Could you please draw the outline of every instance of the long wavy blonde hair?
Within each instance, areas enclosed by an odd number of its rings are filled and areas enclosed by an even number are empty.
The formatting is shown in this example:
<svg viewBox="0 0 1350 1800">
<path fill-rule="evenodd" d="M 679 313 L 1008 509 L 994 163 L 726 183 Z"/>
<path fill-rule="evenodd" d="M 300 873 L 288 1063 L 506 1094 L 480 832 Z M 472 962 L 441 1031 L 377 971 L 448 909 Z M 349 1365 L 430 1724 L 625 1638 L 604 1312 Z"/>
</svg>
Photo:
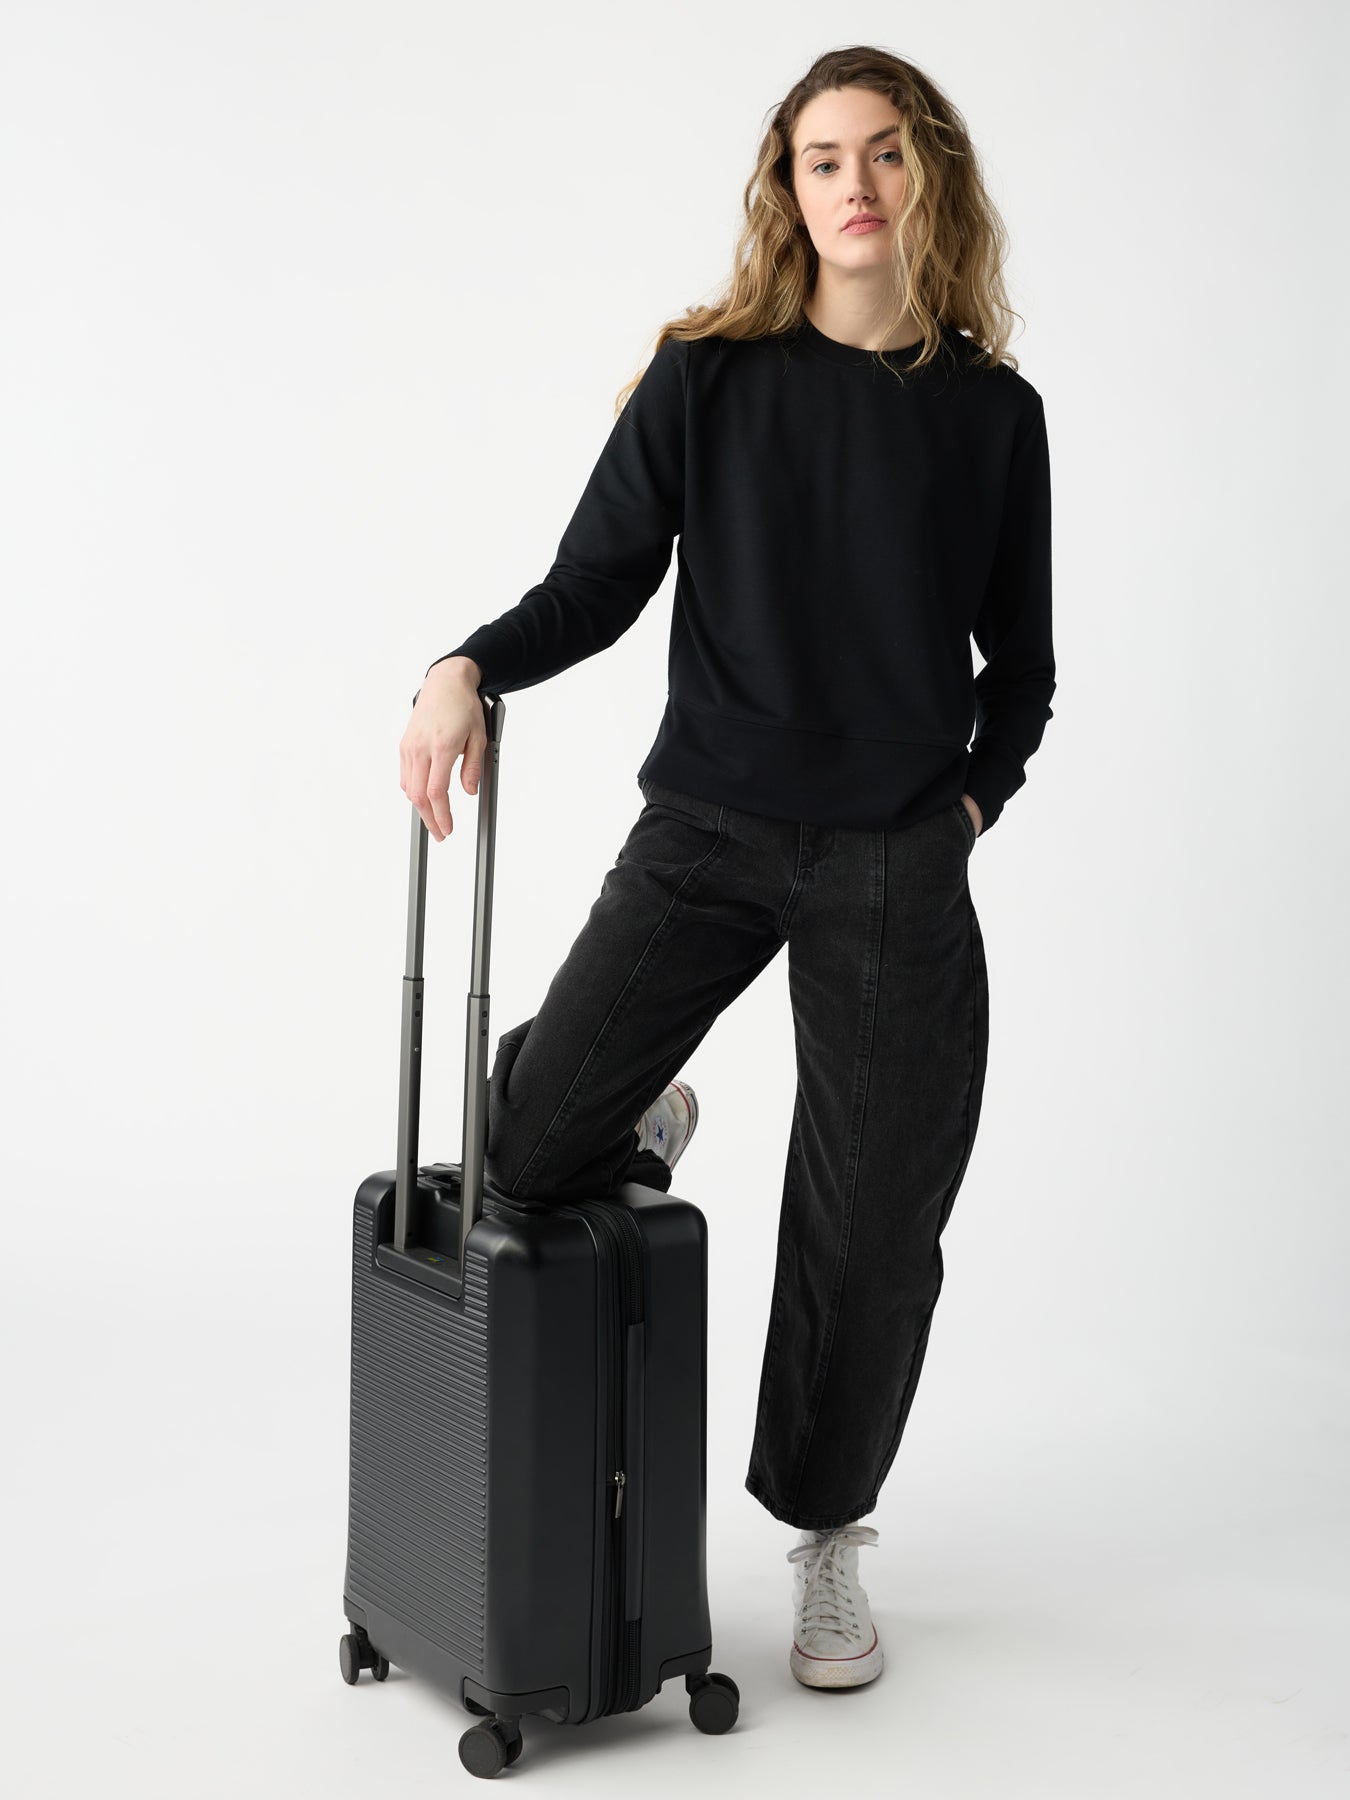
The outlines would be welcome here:
<svg viewBox="0 0 1350 1800">
<path fill-rule="evenodd" d="M 1003 362 L 1016 370 L 1018 360 L 1007 353 L 1012 319 L 1022 317 L 1010 307 L 1001 272 L 1009 248 L 1005 227 L 983 184 L 978 156 L 961 113 L 930 78 L 908 61 L 875 47 L 854 46 L 821 54 L 773 111 L 743 197 L 745 221 L 738 241 L 733 272 L 721 297 L 664 324 L 653 347 L 653 355 L 669 337 L 690 341 L 716 335 L 737 341 L 785 332 L 800 323 L 818 272 L 819 258 L 797 206 L 792 180 L 792 135 L 802 109 L 819 94 L 851 86 L 870 88 L 888 98 L 897 110 L 903 164 L 907 171 L 906 200 L 893 236 L 894 312 L 880 333 L 886 342 L 911 314 L 923 332 L 922 347 L 907 371 L 929 364 L 941 349 L 941 325 L 966 333 L 988 366 Z M 640 381 L 645 368 L 620 391 L 615 403 L 616 419 Z"/>
</svg>

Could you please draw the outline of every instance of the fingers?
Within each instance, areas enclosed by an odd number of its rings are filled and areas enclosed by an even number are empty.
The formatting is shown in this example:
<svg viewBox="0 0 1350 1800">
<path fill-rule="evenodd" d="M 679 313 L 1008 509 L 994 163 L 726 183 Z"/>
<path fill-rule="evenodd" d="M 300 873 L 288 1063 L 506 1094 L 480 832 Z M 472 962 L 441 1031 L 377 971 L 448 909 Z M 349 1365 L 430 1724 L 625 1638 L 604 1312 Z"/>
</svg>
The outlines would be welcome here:
<svg viewBox="0 0 1350 1800">
<path fill-rule="evenodd" d="M 447 747 L 437 746 L 432 751 L 429 760 L 425 802 L 419 809 L 428 824 L 428 829 L 437 842 L 442 841 L 454 828 L 448 797 L 450 777 L 456 753 Z"/>
<path fill-rule="evenodd" d="M 399 746 L 400 768 L 400 786 L 423 820 L 430 835 L 439 843 L 454 828 L 448 802 L 448 773 L 452 758 L 442 752 L 440 759 L 443 765 L 437 794 L 437 752 L 428 753 L 419 747 L 410 730 Z"/>
<path fill-rule="evenodd" d="M 449 787 L 455 760 L 461 759 L 460 780 L 464 792 L 472 797 L 478 795 L 487 740 L 485 731 L 472 729 L 459 745 L 451 735 L 438 744 L 433 737 L 428 748 L 414 718 L 399 746 L 400 786 L 421 817 L 434 841 L 442 842 L 454 829 L 449 799 Z"/>
</svg>

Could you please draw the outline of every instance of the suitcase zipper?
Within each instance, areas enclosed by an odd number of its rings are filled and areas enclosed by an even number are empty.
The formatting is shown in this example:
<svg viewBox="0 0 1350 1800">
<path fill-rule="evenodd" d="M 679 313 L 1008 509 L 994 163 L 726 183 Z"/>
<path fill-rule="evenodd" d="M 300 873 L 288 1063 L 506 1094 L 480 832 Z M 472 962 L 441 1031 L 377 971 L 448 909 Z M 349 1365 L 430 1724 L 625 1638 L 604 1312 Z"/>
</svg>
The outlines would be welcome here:
<svg viewBox="0 0 1350 1800">
<path fill-rule="evenodd" d="M 606 1481 L 606 1491 L 613 1486 L 615 1497 L 607 1573 L 609 1589 L 602 1643 L 602 1664 L 597 1683 L 605 1697 L 604 1713 L 632 1710 L 638 1701 L 636 1693 L 640 1672 L 640 1619 L 626 1620 L 628 1533 L 621 1521 L 627 1478 L 621 1446 L 627 1397 L 625 1379 L 627 1326 L 638 1321 L 642 1309 L 641 1228 L 627 1207 L 604 1201 L 578 1201 L 571 1206 L 598 1227 L 601 1240 L 612 1245 L 616 1262 L 615 1305 L 610 1309 L 611 1409 L 609 1428 L 613 1474 Z"/>
<path fill-rule="evenodd" d="M 616 1490 L 609 1549 L 605 1567 L 606 1591 L 602 1598 L 601 1664 L 595 1685 L 605 1699 L 589 1716 L 635 1709 L 641 1668 L 641 1619 L 626 1620 L 627 1573 L 626 1532 L 620 1523 L 627 1482 L 621 1443 L 627 1398 L 625 1339 L 628 1325 L 641 1322 L 643 1231 L 627 1206 L 605 1201 L 550 1202 L 556 1212 L 583 1217 L 597 1229 L 599 1244 L 612 1246 L 617 1273 L 614 1305 L 609 1309 L 610 1415 L 606 1423 L 609 1465 L 614 1471 L 604 1486 Z"/>
</svg>

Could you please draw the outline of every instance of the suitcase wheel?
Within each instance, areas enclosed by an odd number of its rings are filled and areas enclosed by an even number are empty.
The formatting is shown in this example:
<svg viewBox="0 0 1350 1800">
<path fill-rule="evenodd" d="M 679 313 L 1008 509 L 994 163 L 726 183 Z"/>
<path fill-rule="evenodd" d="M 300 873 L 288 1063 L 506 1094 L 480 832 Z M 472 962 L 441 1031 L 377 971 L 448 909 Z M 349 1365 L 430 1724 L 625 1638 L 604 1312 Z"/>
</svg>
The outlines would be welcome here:
<svg viewBox="0 0 1350 1800">
<path fill-rule="evenodd" d="M 382 1681 L 388 1677 L 391 1663 L 371 1643 L 363 1629 L 359 1627 L 341 1637 L 339 1649 L 341 1672 L 345 1681 L 352 1685 L 356 1683 L 362 1668 L 370 1668 L 375 1680 Z"/>
<path fill-rule="evenodd" d="M 686 1675 L 686 1686 L 690 1696 L 690 1717 L 696 1728 L 707 1734 L 719 1734 L 727 1731 L 737 1722 L 739 1711 L 739 1689 L 732 1678 L 722 1673 L 711 1671 L 701 1676 Z"/>
<path fill-rule="evenodd" d="M 459 1741 L 460 1762 L 473 1775 L 483 1777 L 495 1776 L 518 1759 L 523 1749 L 523 1737 L 517 1720 L 494 1718 L 465 1730 Z"/>
</svg>

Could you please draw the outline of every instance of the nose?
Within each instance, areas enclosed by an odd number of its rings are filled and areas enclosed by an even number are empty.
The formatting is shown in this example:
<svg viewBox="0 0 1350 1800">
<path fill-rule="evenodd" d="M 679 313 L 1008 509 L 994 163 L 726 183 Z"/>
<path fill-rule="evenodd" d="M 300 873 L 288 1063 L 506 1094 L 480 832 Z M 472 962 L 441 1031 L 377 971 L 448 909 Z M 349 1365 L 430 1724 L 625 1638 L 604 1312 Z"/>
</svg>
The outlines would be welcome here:
<svg viewBox="0 0 1350 1800">
<path fill-rule="evenodd" d="M 875 201 L 876 196 L 875 189 L 868 186 L 865 173 L 856 175 L 853 183 L 850 188 L 850 201 L 859 202 L 869 205 Z"/>
</svg>

